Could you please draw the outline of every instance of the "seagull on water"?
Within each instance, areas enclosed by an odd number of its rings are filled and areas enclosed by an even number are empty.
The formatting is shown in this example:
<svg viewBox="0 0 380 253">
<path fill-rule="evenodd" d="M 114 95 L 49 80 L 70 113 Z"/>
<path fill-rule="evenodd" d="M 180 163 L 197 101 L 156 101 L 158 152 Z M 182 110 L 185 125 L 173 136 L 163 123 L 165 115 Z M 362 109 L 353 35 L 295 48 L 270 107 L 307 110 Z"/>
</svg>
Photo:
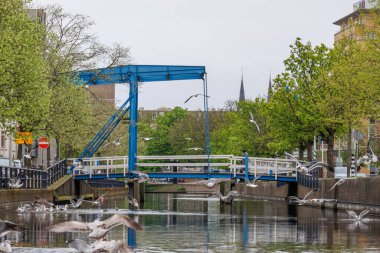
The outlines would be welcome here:
<svg viewBox="0 0 380 253">
<path fill-rule="evenodd" d="M 235 197 L 241 195 L 236 191 L 231 191 L 225 196 L 223 196 L 220 192 L 216 192 L 209 195 L 209 196 L 216 195 L 220 198 L 220 201 L 227 204 L 231 204 L 234 198 Z"/>
<path fill-rule="evenodd" d="M 11 246 L 12 242 L 8 240 L 3 241 L 5 242 L 0 243 L 0 252 L 9 253 L 13 252 L 12 251 L 12 247 Z"/>
<path fill-rule="evenodd" d="M 18 189 L 22 187 L 23 185 L 23 184 L 19 178 L 10 178 L 8 184 L 9 188 L 14 189 Z"/>
<path fill-rule="evenodd" d="M 110 192 L 107 192 L 105 193 L 100 196 L 94 201 L 82 200 L 85 202 L 92 203 L 90 204 L 95 205 L 99 207 L 101 206 L 101 201 L 103 200 L 104 196 L 108 194 Z"/>
<path fill-rule="evenodd" d="M 133 220 L 135 219 L 123 215 L 115 214 L 107 219 L 103 221 L 96 220 L 92 222 L 68 221 L 64 222 L 54 225 L 50 228 L 50 232 L 62 233 L 63 232 L 89 232 L 91 233 L 87 236 L 92 239 L 99 240 L 105 237 L 109 230 L 115 227 L 120 225 L 124 225 L 132 229 L 137 230 L 142 230 L 142 227 L 138 223 Z"/>
<path fill-rule="evenodd" d="M 294 196 L 289 196 L 289 203 L 291 204 L 295 204 L 302 205 L 308 202 L 307 197 L 312 193 L 316 191 L 318 191 L 318 189 L 314 189 L 312 190 L 305 195 L 303 199 L 299 199 L 298 197 Z"/>
<path fill-rule="evenodd" d="M 339 180 L 330 188 L 329 192 L 330 191 L 331 191 L 336 187 L 340 188 L 338 187 L 343 184 L 343 183 L 347 180 L 343 178 Z"/>
<path fill-rule="evenodd" d="M 257 177 L 252 181 L 254 182 L 250 183 L 249 178 L 246 182 L 246 186 L 249 187 L 253 187 L 254 188 L 259 186 L 255 184 L 256 182 L 262 175 L 261 175 Z"/>
<path fill-rule="evenodd" d="M 351 210 L 346 210 L 349 215 L 353 218 L 356 219 L 354 220 L 360 222 L 362 221 L 364 216 L 368 214 L 371 211 L 369 210 L 363 210 L 359 215 L 355 214 L 357 213 Z"/>
<path fill-rule="evenodd" d="M 8 221 L 0 220 L 0 238 L 4 237 L 6 235 L 11 232 L 19 232 L 23 230 L 24 228 L 12 222 Z"/>
</svg>

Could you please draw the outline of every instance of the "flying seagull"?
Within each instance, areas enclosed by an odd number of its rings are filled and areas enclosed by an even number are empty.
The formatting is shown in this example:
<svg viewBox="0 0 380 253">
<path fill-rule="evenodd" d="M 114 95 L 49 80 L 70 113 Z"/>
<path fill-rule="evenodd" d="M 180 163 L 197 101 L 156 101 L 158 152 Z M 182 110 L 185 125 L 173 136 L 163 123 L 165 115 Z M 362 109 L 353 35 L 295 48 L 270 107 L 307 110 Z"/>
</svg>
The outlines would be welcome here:
<svg viewBox="0 0 380 253">
<path fill-rule="evenodd" d="M 133 170 L 132 172 L 133 174 L 137 174 L 138 176 L 139 177 L 134 179 L 137 181 L 137 183 L 141 183 L 145 182 L 149 180 L 149 178 L 148 174 L 142 172 L 137 170 Z"/>
<path fill-rule="evenodd" d="M 303 175 L 305 175 L 310 176 L 310 172 L 315 169 L 318 168 L 328 168 L 329 170 L 333 170 L 332 169 L 329 165 L 325 163 L 319 162 L 312 164 L 309 166 L 308 167 L 301 164 L 296 157 L 286 152 L 285 151 L 285 155 L 296 162 L 296 169 Z"/>
<path fill-rule="evenodd" d="M 220 198 L 220 201 L 227 204 L 231 204 L 235 196 L 239 196 L 240 194 L 236 191 L 231 191 L 225 196 L 223 196 L 220 192 L 216 192 L 209 195 L 209 196 L 216 195 Z"/>
<path fill-rule="evenodd" d="M 312 190 L 305 195 L 303 199 L 299 199 L 298 197 L 294 196 L 289 196 L 289 203 L 294 204 L 302 205 L 308 202 L 307 197 L 312 193 L 318 190 L 319 189 L 314 189 Z"/>
<path fill-rule="evenodd" d="M 253 187 L 254 188 L 259 186 L 255 184 L 256 182 L 262 175 L 261 175 L 257 177 L 256 177 L 251 184 L 249 180 L 246 181 L 246 186 L 249 187 Z"/>
<path fill-rule="evenodd" d="M 260 128 L 258 124 L 254 118 L 252 113 L 250 112 L 249 111 L 250 116 L 250 120 L 249 121 L 255 125 L 259 134 L 260 134 Z"/>
<path fill-rule="evenodd" d="M 14 223 L 13 222 L 0 220 L 0 238 L 4 237 L 6 235 L 10 232 L 16 232 L 24 230 L 22 229 L 24 228 Z"/>
<path fill-rule="evenodd" d="M 84 197 L 81 196 L 80 198 L 76 200 L 76 201 L 72 199 L 69 197 L 70 202 L 72 207 L 75 208 L 79 208 L 82 203 L 83 203 Z"/>
<path fill-rule="evenodd" d="M 209 188 L 212 188 L 219 183 L 223 182 L 230 181 L 230 179 L 218 179 L 212 178 L 208 180 L 201 180 L 193 182 L 187 183 L 184 184 L 202 184 Z"/>
<path fill-rule="evenodd" d="M 12 251 L 12 247 L 11 246 L 12 242 L 8 240 L 3 241 L 5 242 L 0 243 L 0 252 L 9 253 L 13 252 Z"/>
<path fill-rule="evenodd" d="M 197 147 L 194 147 L 186 149 L 189 150 L 195 150 L 193 151 L 203 150 L 203 148 Z"/>
<path fill-rule="evenodd" d="M 343 184 L 346 180 L 347 179 L 343 179 L 343 178 L 339 180 L 330 188 L 329 192 L 330 191 L 331 191 L 336 187 L 338 187 Z"/>
<path fill-rule="evenodd" d="M 356 214 L 357 213 L 351 210 L 346 210 L 349 215 L 355 219 L 355 221 L 362 221 L 364 216 L 368 214 L 371 211 L 369 210 L 363 210 L 359 215 L 359 216 Z"/>
<path fill-rule="evenodd" d="M 204 96 L 203 94 L 196 94 L 192 95 L 183 102 L 186 103 L 191 99 L 194 97 L 200 96 Z M 207 97 L 209 98 L 211 96 L 205 96 Z"/>
<path fill-rule="evenodd" d="M 103 221 L 96 220 L 93 222 L 67 221 L 52 226 L 49 231 L 58 233 L 67 232 L 91 232 L 88 236 L 89 238 L 99 240 L 105 237 L 109 230 L 115 227 L 120 225 L 124 225 L 132 229 L 137 230 L 142 230 L 142 227 L 138 223 L 133 220 L 135 219 L 123 215 L 115 214 L 107 219 Z"/>
<path fill-rule="evenodd" d="M 107 192 L 105 193 L 100 196 L 94 201 L 82 200 L 85 202 L 86 202 L 90 203 L 99 207 L 101 206 L 101 201 L 104 197 L 104 196 L 108 194 L 110 192 Z"/>
<path fill-rule="evenodd" d="M 139 205 L 138 201 L 134 198 L 128 197 L 128 203 L 132 205 L 134 207 L 139 208 Z"/>
<path fill-rule="evenodd" d="M 111 252 L 124 253 L 135 252 L 129 248 L 123 241 L 119 240 L 115 241 L 116 240 L 106 241 L 98 241 L 90 245 L 87 244 L 87 243 L 80 239 L 75 239 L 66 242 L 69 248 L 71 248 L 75 249 L 80 252 L 88 253 L 103 252 Z"/>
</svg>

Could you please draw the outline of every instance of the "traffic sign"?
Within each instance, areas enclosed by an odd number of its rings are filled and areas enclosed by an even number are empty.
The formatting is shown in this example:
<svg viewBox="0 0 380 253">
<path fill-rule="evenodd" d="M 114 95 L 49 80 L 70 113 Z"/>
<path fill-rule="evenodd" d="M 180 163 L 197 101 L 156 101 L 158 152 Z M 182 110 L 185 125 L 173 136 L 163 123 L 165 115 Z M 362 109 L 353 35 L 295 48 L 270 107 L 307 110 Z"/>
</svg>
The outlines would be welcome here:
<svg viewBox="0 0 380 253">
<path fill-rule="evenodd" d="M 40 138 L 39 139 L 38 144 L 41 149 L 45 149 L 49 147 L 49 145 L 48 138 L 46 137 L 42 137 Z"/>
<path fill-rule="evenodd" d="M 16 132 L 15 135 L 15 140 L 14 140 L 16 144 L 31 144 L 33 143 L 32 134 L 31 132 Z"/>
</svg>

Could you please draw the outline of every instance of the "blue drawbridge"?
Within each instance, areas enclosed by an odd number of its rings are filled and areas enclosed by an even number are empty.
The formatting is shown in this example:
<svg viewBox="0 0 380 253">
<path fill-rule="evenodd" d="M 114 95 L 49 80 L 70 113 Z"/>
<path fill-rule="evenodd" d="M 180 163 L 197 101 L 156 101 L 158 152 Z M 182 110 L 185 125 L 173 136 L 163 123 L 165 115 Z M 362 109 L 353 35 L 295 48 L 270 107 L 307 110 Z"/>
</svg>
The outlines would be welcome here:
<svg viewBox="0 0 380 253">
<path fill-rule="evenodd" d="M 84 150 L 68 170 L 67 173 L 71 174 L 73 169 L 85 158 L 92 157 L 99 148 L 109 136 L 124 116 L 129 112 L 129 151 L 128 168 L 130 172 L 136 169 L 137 143 L 137 135 L 138 131 L 137 127 L 138 117 L 138 82 L 145 82 L 169 81 L 178 80 L 190 80 L 199 79 L 203 80 L 205 115 L 205 142 L 206 154 L 210 156 L 210 144 L 208 126 L 208 119 L 207 112 L 208 108 L 207 93 L 207 82 L 205 66 L 182 66 L 160 65 L 130 65 L 84 71 L 74 73 L 83 85 L 97 85 L 123 83 L 129 83 L 130 87 L 129 93 L 129 97 L 123 104 L 109 119 L 102 128 L 89 143 Z"/>
</svg>

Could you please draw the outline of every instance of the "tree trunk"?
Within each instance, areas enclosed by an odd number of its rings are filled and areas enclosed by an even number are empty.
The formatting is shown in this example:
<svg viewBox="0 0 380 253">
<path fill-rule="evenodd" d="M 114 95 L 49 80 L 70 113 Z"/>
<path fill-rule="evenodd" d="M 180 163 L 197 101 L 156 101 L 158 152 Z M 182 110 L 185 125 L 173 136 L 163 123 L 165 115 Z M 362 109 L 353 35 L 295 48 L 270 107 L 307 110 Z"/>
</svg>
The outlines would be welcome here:
<svg viewBox="0 0 380 253">
<path fill-rule="evenodd" d="M 304 160 L 304 154 L 305 146 L 302 144 L 300 144 L 299 149 L 298 159 L 300 160 Z"/>
<path fill-rule="evenodd" d="M 307 161 L 312 161 L 313 159 L 313 151 L 312 153 L 313 149 L 313 142 L 308 142 L 307 145 L 306 150 L 307 148 Z"/>
<path fill-rule="evenodd" d="M 59 139 L 56 139 L 56 143 L 57 147 L 56 152 L 58 153 L 56 154 L 57 162 L 61 160 L 61 150 L 60 143 Z"/>
<path fill-rule="evenodd" d="M 351 177 L 350 176 L 351 164 L 352 148 L 352 129 L 350 124 L 349 123 L 348 134 L 348 145 L 346 154 L 347 168 L 347 178 Z"/>
<path fill-rule="evenodd" d="M 335 157 L 334 150 L 334 142 L 335 130 L 333 129 L 327 129 L 328 134 L 326 138 L 327 146 L 327 164 L 332 167 L 334 167 L 334 161 Z"/>
</svg>

